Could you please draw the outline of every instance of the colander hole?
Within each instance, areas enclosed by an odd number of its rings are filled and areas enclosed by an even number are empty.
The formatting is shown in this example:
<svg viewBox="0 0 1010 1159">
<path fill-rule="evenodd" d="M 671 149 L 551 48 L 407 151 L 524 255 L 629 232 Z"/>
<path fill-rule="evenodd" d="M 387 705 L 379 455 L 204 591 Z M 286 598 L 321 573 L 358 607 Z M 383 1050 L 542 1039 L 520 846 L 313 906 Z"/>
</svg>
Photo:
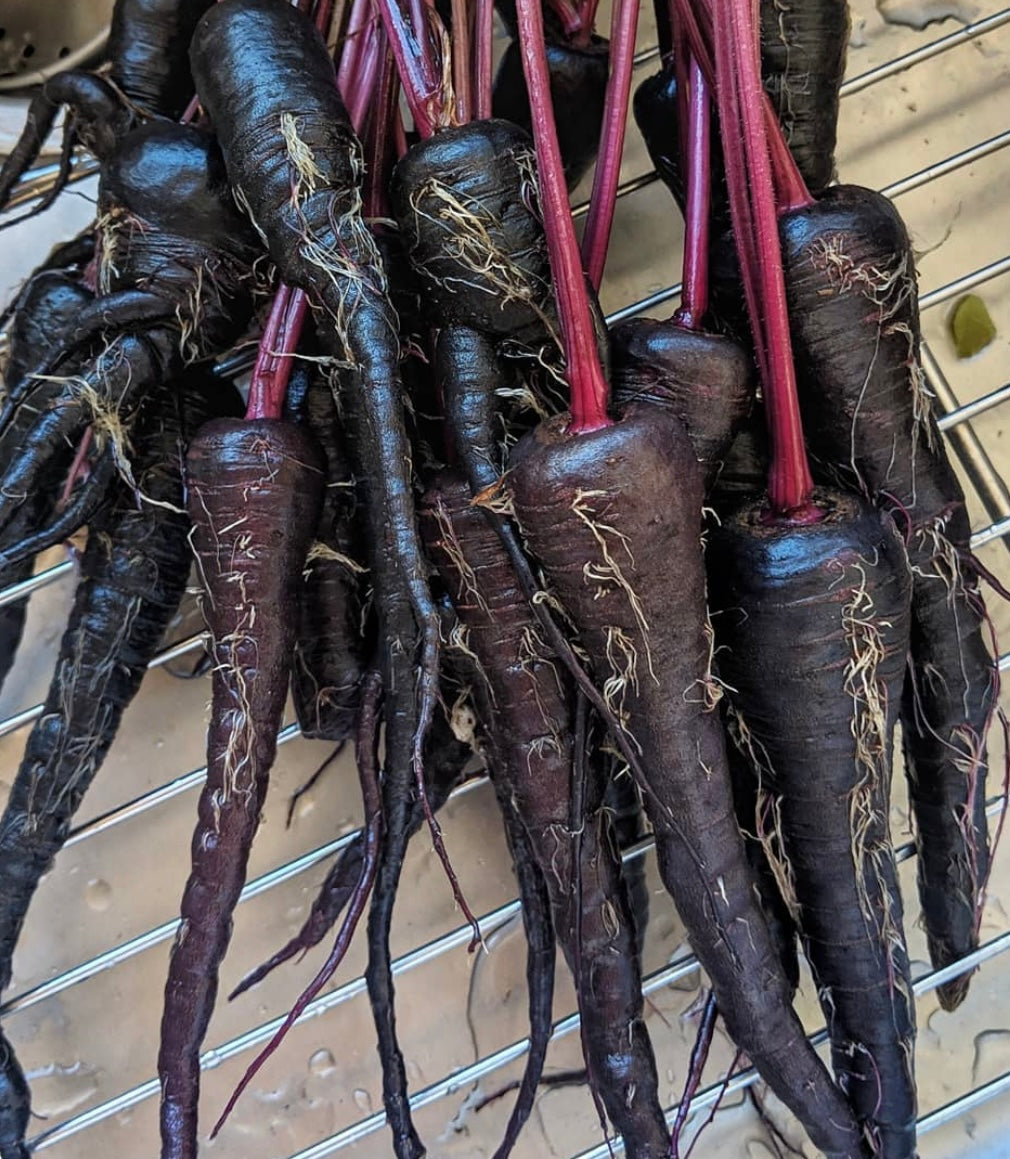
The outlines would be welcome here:
<svg viewBox="0 0 1010 1159">
<path fill-rule="evenodd" d="M 23 58 L 27 59 L 33 56 L 36 50 L 34 44 L 28 43 L 23 49 L 21 54 Z"/>
<path fill-rule="evenodd" d="M 68 56 L 71 51 L 69 47 L 64 46 L 60 48 L 58 54 L 58 58 L 62 59 Z"/>
<path fill-rule="evenodd" d="M 0 39 L 4 38 L 6 34 L 6 30 L 4 27 L 0 27 Z"/>
</svg>

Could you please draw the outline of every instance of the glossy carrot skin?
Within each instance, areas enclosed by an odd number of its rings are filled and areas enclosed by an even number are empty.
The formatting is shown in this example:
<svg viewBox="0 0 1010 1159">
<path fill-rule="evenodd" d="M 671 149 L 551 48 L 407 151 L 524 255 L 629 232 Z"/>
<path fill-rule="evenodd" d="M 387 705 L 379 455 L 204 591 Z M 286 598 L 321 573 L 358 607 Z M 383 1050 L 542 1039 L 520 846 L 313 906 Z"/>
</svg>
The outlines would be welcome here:
<svg viewBox="0 0 1010 1159">
<path fill-rule="evenodd" d="M 985 811 L 988 731 L 998 697 L 998 672 L 989 647 L 990 630 L 970 550 L 970 529 L 963 491 L 947 455 L 919 361 L 920 331 L 914 257 L 906 228 L 892 203 L 874 191 L 845 185 L 828 188 L 813 205 L 784 213 L 779 224 L 803 420 L 817 476 L 864 496 L 889 515 L 906 543 L 913 579 L 912 631 L 902 717 L 907 774 L 920 851 L 917 867 L 923 914 L 934 966 L 943 967 L 975 949 L 990 856 Z M 940 1003 L 953 1010 L 967 994 L 969 974 L 939 988 Z"/>
<path fill-rule="evenodd" d="M 246 864 L 264 800 L 289 679 L 297 588 L 322 498 L 323 466 L 318 448 L 300 428 L 279 420 L 216 420 L 203 427 L 187 455 L 188 505 L 194 527 L 193 544 L 204 589 L 204 611 L 213 639 L 213 681 L 207 781 L 200 798 L 192 846 L 192 866 L 181 903 L 181 925 L 172 952 L 165 994 L 158 1064 L 162 1090 L 161 1115 L 162 1159 L 195 1159 L 197 1152 L 197 1109 L 199 1090 L 199 1053 L 217 993 L 218 968 L 230 939 L 232 914 L 245 879 Z"/>
<path fill-rule="evenodd" d="M 585 1044 L 590 1075 L 630 1157 L 660 1159 L 668 1154 L 669 1140 L 659 1100 L 655 1061 L 643 1017 L 641 977 L 634 922 L 609 815 L 602 809 L 603 785 L 599 767 L 588 761 L 586 815 L 574 823 L 570 813 L 574 754 L 574 696 L 563 668 L 541 639 L 537 622 L 515 577 L 497 533 L 471 501 L 469 489 L 462 480 L 445 477 L 428 493 L 424 523 L 426 542 L 453 601 L 477 675 L 486 685 L 490 712 L 483 723 L 491 741 L 490 774 L 515 805 L 544 878 L 552 910 L 555 933 L 575 978 L 585 1025 Z"/>
<path fill-rule="evenodd" d="M 768 519 L 761 501 L 747 506 L 710 533 L 709 571 L 720 649 L 720 672 L 727 685 L 736 735 L 755 767 L 758 810 L 749 825 L 760 830 L 804 942 L 831 1037 L 835 1074 L 879 1154 L 887 1159 L 912 1159 L 915 1153 L 914 996 L 902 924 L 902 904 L 889 828 L 892 749 L 908 648 L 912 585 L 903 545 L 887 517 L 851 497 L 823 491 L 813 497 L 824 518 L 813 524 L 793 525 Z"/>
<path fill-rule="evenodd" d="M 676 417 L 651 406 L 630 406 L 616 424 L 590 434 L 571 435 L 565 414 L 547 422 L 515 448 L 511 458 L 511 491 L 518 520 L 555 593 L 575 623 L 584 645 L 642 754 L 644 802 L 656 833 L 660 870 L 713 986 L 730 1033 L 775 1091 L 798 1116 L 817 1145 L 831 1155 L 862 1155 L 860 1134 L 843 1097 L 810 1047 L 791 1005 L 791 992 L 756 898 L 735 816 L 716 694 L 710 682 L 710 653 L 701 547 L 702 476 L 690 442 Z"/>
</svg>

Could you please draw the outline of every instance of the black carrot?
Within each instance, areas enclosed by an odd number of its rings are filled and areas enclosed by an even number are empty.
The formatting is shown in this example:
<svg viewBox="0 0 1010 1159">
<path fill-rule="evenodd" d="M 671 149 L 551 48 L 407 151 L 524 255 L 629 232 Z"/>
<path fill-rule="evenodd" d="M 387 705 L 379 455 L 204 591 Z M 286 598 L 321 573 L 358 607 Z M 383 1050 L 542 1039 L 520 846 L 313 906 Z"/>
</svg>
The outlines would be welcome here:
<svg viewBox="0 0 1010 1159">
<path fill-rule="evenodd" d="M 231 411 L 238 400 L 233 390 L 200 374 L 177 389 L 164 388 L 148 405 L 137 432 L 134 462 L 136 488 L 119 480 L 108 505 L 92 522 L 81 564 L 81 578 L 41 716 L 33 728 L 0 823 L 0 873 L 4 882 L 0 919 L 0 990 L 9 985 L 12 953 L 35 889 L 65 841 L 73 816 L 115 739 L 123 714 L 140 688 L 141 681 L 182 598 L 190 568 L 189 521 L 183 509 L 182 459 L 190 433 L 210 414 Z M 19 1104 L 0 1097 L 0 1138 L 18 1133 Z M 3 1065 L 5 1072 L 17 1066 L 9 1047 Z"/>
<path fill-rule="evenodd" d="M 841 1095 L 806 1041 L 757 903 L 735 818 L 710 666 L 711 650 L 701 552 L 702 472 L 679 420 L 667 412 L 640 404 L 628 406 L 615 424 L 606 414 L 607 388 L 592 342 L 588 306 L 577 271 L 577 254 L 549 112 L 548 80 L 539 49 L 542 33 L 536 4 L 518 4 L 527 77 L 536 114 L 534 128 L 572 402 L 571 412 L 542 424 L 512 452 L 511 490 L 518 520 L 553 589 L 573 620 L 615 709 L 642 752 L 645 802 L 656 833 L 660 870 L 712 982 L 729 1031 L 824 1151 L 854 1157 L 862 1152 L 859 1133 Z"/>
<path fill-rule="evenodd" d="M 322 500 L 323 474 L 320 451 L 301 429 L 279 419 L 215 420 L 202 428 L 187 455 L 188 506 L 193 523 L 193 543 L 204 592 L 204 612 L 213 640 L 214 663 L 207 780 L 200 798 L 192 846 L 192 868 L 181 902 L 181 927 L 172 951 L 166 987 L 158 1065 L 162 1093 L 161 1112 L 162 1159 L 196 1159 L 200 1048 L 216 997 L 218 969 L 230 939 L 232 914 L 244 881 L 247 860 L 260 815 L 288 684 L 298 581 Z"/>
<path fill-rule="evenodd" d="M 472 657 L 478 676 L 487 685 L 488 711 L 483 723 L 491 742 L 490 774 L 501 792 L 511 799 L 529 837 L 531 850 L 544 876 L 557 937 L 574 977 L 584 1026 L 584 1045 L 591 1084 L 633 1157 L 659 1159 L 668 1152 L 668 1138 L 659 1101 L 655 1062 L 643 1018 L 640 973 L 633 919 L 609 818 L 602 808 L 603 782 L 594 759 L 582 811 L 572 800 L 573 767 L 577 752 L 573 688 L 544 641 L 495 531 L 472 504 L 464 481 L 445 478 L 429 492 L 425 537 L 460 618 L 459 647 Z"/>
</svg>

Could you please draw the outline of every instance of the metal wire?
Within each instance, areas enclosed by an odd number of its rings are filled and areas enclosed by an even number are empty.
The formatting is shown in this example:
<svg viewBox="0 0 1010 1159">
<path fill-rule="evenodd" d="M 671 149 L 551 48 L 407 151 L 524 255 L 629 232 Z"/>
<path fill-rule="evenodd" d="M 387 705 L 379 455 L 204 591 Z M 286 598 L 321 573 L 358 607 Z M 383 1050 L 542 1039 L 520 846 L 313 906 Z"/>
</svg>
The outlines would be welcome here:
<svg viewBox="0 0 1010 1159">
<path fill-rule="evenodd" d="M 967 404 L 959 405 L 930 350 L 922 357 L 927 378 L 945 413 L 939 418 L 940 429 L 949 434 L 993 522 L 975 532 L 971 544 L 977 548 L 1010 535 L 1010 495 L 971 429 L 971 420 L 1010 400 L 1010 382 Z M 0 1006 L 0 1017 L 29 1009 L 172 938 L 179 923 L 172 919 L 16 995 Z M 850 79 L 842 87 L 843 96 L 858 92 L 1010 23 L 1009 8 Z M 203 783 L 207 769 L 198 767 L 103 814 L 73 830 L 66 844 L 73 845 L 144 814 Z M 151 1079 L 46 1129 L 33 1140 L 33 1149 L 44 1150 L 158 1094 L 157 1080 Z M 526 1038 L 499 1050 L 411 1095 L 411 1106 L 417 1109 L 454 1093 L 520 1058 L 530 1047 Z M 895 199 L 1010 146 L 1009 130 L 952 155 L 886 187 L 883 192 Z M 249 882 L 241 895 L 244 902 L 292 879 L 347 847 L 359 835 L 357 831 L 325 844 Z M 951 1122 L 986 1101 L 1010 1091 L 1010 1071 L 920 1118 L 920 1134 Z M 1010 271 L 1009 255 L 963 275 L 919 298 L 922 311 L 935 308 Z M 397 976 L 433 961 L 469 942 L 471 928 L 464 924 L 394 960 L 393 969 Z M 1010 950 L 1010 930 L 961 961 L 915 981 L 917 996 Z M 200 1066 L 207 1070 L 269 1041 L 284 1019 L 278 1017 L 203 1053 Z M 322 1159 L 380 1129 L 385 1115 L 378 1111 L 289 1158 Z M 74 573 L 74 563 L 68 560 L 0 593 L 0 606 L 27 596 Z M 365 993 L 364 977 L 357 977 L 322 995 L 310 1004 L 302 1018 L 318 1017 Z M 690 954 L 644 979 L 647 994 L 690 976 L 699 966 Z M 742 1090 L 757 1080 L 753 1070 L 745 1070 L 729 1081 L 708 1086 L 692 1101 L 692 1111 L 711 1105 L 720 1094 Z M 10 203 L 15 207 L 51 189 L 55 166 L 44 166 L 27 175 Z M 681 286 L 672 284 L 608 316 L 609 324 L 656 308 L 678 296 Z M 205 638 L 201 633 L 162 651 L 149 666 L 155 668 L 203 647 Z M 519 901 L 511 901 L 483 915 L 480 923 L 487 934 L 519 913 Z M 43 709 L 39 704 L 0 721 L 0 737 L 34 722 Z M 625 199 L 658 180 L 656 173 L 645 173 L 622 184 L 618 195 Z M 252 356 L 243 350 L 221 364 L 227 374 L 247 368 Z M 579 1028 L 577 1013 L 556 1023 L 552 1037 L 560 1038 Z M 609 1149 L 605 1143 L 583 1152 L 577 1159 L 606 1159 Z M 650 838 L 625 853 L 625 860 L 642 856 L 653 846 Z M 280 745 L 300 735 L 296 725 L 287 725 L 277 737 Z M 93 164 L 84 160 L 73 169 L 74 181 L 94 171 Z M 895 850 L 900 862 L 916 856 L 913 842 Z M 638 67 L 659 56 L 652 47 L 635 56 Z M 473 790 L 486 780 L 478 776 L 456 790 L 456 796 Z M 991 816 L 1004 805 L 1000 796 L 987 804 Z M 1000 670 L 1010 670 L 1010 651 L 999 658 Z M 826 1040 L 823 1030 L 811 1037 L 816 1044 Z M 611 1141 L 614 1152 L 621 1150 L 620 1140 Z M 579 205 L 573 212 L 584 215 L 587 206 Z M 677 1107 L 668 1110 L 671 1123 Z"/>
</svg>

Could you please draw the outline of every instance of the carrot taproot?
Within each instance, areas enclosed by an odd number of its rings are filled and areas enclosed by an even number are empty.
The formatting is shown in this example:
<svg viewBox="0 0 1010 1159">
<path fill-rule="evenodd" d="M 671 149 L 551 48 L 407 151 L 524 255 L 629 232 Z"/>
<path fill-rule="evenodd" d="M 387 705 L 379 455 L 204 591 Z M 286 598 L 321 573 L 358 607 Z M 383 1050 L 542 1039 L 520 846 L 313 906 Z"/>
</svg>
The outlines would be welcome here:
<svg viewBox="0 0 1010 1159">
<path fill-rule="evenodd" d="M 783 129 L 783 136 L 810 191 L 823 191 L 835 177 L 835 150 L 841 84 L 844 76 L 851 21 L 847 0 L 760 0 L 761 69 L 763 84 Z"/>
<path fill-rule="evenodd" d="M 764 843 L 780 886 L 800 929 L 829 1028 L 835 1073 L 880 1155 L 910 1157 L 915 1153 L 914 1000 L 902 925 L 902 906 L 889 830 L 890 756 L 901 699 L 909 625 L 911 580 L 900 539 L 888 520 L 856 499 L 815 492 L 826 518 L 804 526 L 769 520 L 760 502 L 744 509 L 711 533 L 709 578 L 720 646 L 720 671 L 728 687 L 736 731 L 758 773 L 756 813 L 767 801 L 772 817 Z"/>
<path fill-rule="evenodd" d="M 323 472 L 320 452 L 302 429 L 277 419 L 211 421 L 198 434 L 187 453 L 188 507 L 193 524 L 193 543 L 204 592 L 204 612 L 213 640 L 214 664 L 207 781 L 200 797 L 192 847 L 192 869 L 182 898 L 180 931 L 173 948 L 166 985 L 158 1063 L 162 1092 L 160 1115 L 163 1159 L 196 1157 L 200 1047 L 216 997 L 218 968 L 230 938 L 232 913 L 242 887 L 248 855 L 259 820 L 288 684 L 297 587 L 322 498 Z"/>
<path fill-rule="evenodd" d="M 0 906 L 0 990 L 9 985 L 13 952 L 35 889 L 63 845 L 73 817 L 115 739 L 122 716 L 132 700 L 184 593 L 190 567 L 189 521 L 183 509 L 182 455 L 190 433 L 210 415 L 234 409 L 237 393 L 205 375 L 193 374 L 177 389 L 165 389 L 147 405 L 136 435 L 135 486 L 119 480 L 107 505 L 92 522 L 81 562 L 81 576 L 43 710 L 30 735 L 0 822 L 0 875 L 5 883 Z M 22 1098 L 0 1093 L 0 1137 L 23 1137 Z M 10 1072 L 18 1065 L 9 1046 L 1 1064 L 0 1092 L 19 1089 Z"/>
<path fill-rule="evenodd" d="M 970 530 L 962 488 L 949 461 L 922 372 L 914 258 L 907 232 L 895 207 L 883 196 L 856 186 L 837 186 L 779 216 L 803 420 L 818 475 L 864 496 L 890 515 L 906 541 L 914 581 L 910 653 L 902 719 L 907 774 L 919 846 L 918 881 L 931 958 L 939 968 L 977 948 L 982 899 L 990 859 L 985 811 L 986 739 L 998 696 L 999 675 L 988 646 L 989 629 L 970 550 Z M 953 1009 L 965 998 L 970 974 L 943 984 L 938 993 L 945 1008 Z"/>
<path fill-rule="evenodd" d="M 15 300 L 8 359 L 3 372 L 5 391 L 23 390 L 25 377 L 33 366 L 44 357 L 49 344 L 68 330 L 76 314 L 94 296 L 77 278 L 61 269 L 46 269 L 35 274 Z M 0 687 L 5 680 L 14 662 L 23 632 L 28 603 L 25 598 L 4 605 L 0 610 Z M 53 497 L 50 489 L 35 491 L 26 501 L 11 532 L 14 539 L 28 534 L 46 518 L 46 511 L 52 509 Z M 33 569 L 33 559 L 30 555 L 0 570 L 0 588 L 5 588 L 29 578 Z M 7 432 L 0 442 L 0 462 L 6 462 L 16 451 L 32 416 L 24 415 L 22 421 Z"/>
<path fill-rule="evenodd" d="M 327 467 L 325 498 L 314 542 L 310 550 L 299 595 L 298 618 L 291 682 L 293 702 L 301 730 L 306 737 L 341 742 L 353 734 L 362 671 L 374 648 L 374 615 L 368 610 L 365 586 L 367 576 L 355 488 L 340 433 L 338 410 L 328 381 L 316 375 L 310 379 L 304 405 L 305 422 L 325 455 Z"/>
<path fill-rule="evenodd" d="M 597 156 L 604 108 L 609 62 L 609 42 L 595 34 L 584 47 L 573 45 L 562 39 L 551 39 L 547 45 L 547 58 L 551 79 L 551 95 L 559 130 L 559 143 L 564 162 L 565 180 L 573 190 L 588 172 Z M 515 124 L 529 132 L 532 123 L 529 101 L 524 80 L 518 42 L 512 39 L 503 55 L 494 79 L 492 111 L 494 116 Z"/>
<path fill-rule="evenodd" d="M 621 718 L 639 746 L 648 779 L 643 798 L 656 834 L 660 872 L 687 928 L 694 949 L 710 977 L 728 1029 L 768 1083 L 801 1120 L 816 1144 L 830 1154 L 861 1155 L 860 1137 L 843 1098 L 808 1045 L 790 1002 L 789 989 L 756 899 L 734 813 L 721 728 L 709 667 L 712 644 L 706 630 L 705 583 L 701 559 L 701 477 L 692 447 L 674 415 L 640 405 L 628 407 L 619 423 L 589 435 L 571 436 L 565 415 L 544 424 L 512 453 L 511 488 L 519 522 L 555 593 L 572 617 Z"/>
<path fill-rule="evenodd" d="M 410 450 L 405 431 L 396 318 L 377 246 L 361 215 L 362 152 L 334 83 L 333 65 L 322 38 L 307 19 L 284 2 L 223 0 L 205 15 L 193 38 L 191 61 L 199 95 L 215 123 L 233 189 L 264 236 L 285 283 L 303 289 L 320 308 L 314 323 L 325 351 L 341 365 L 340 394 L 354 473 L 359 482 L 368 530 L 370 572 L 379 616 L 386 729 L 385 829 L 368 926 L 370 951 L 367 978 L 384 1069 L 384 1094 L 390 1126 L 400 1154 L 419 1155 L 422 1147 L 410 1119 L 405 1070 L 395 1030 L 388 931 L 407 838 L 411 776 L 423 803 L 423 745 L 438 689 L 438 618 L 429 591 L 415 525 Z M 426 806 L 428 824 L 462 907 L 469 914 L 448 863 L 437 822 Z"/>
<path fill-rule="evenodd" d="M 488 690 L 491 710 L 483 723 L 491 741 L 490 775 L 514 802 L 544 878 L 551 906 L 555 932 L 574 977 L 585 1027 L 584 1040 L 590 1077 L 630 1156 L 659 1158 L 668 1152 L 668 1137 L 659 1100 L 655 1061 L 642 1015 L 641 980 L 634 924 L 609 819 L 602 809 L 603 784 L 598 772 L 590 778 L 584 815 L 572 819 L 570 795 L 575 746 L 572 688 L 544 641 L 496 533 L 470 501 L 469 489 L 461 479 L 443 478 L 427 494 L 425 537 L 461 621 L 460 645 L 471 657 Z"/>
</svg>

